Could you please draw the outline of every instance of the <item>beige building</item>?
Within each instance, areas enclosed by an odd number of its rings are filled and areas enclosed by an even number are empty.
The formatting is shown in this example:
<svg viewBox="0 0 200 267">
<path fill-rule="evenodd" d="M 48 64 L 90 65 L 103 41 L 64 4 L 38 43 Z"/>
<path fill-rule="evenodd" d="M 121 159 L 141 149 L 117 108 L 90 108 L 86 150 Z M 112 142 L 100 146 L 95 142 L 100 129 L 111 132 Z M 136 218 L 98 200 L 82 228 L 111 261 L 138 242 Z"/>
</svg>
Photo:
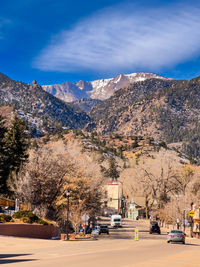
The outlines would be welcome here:
<svg viewBox="0 0 200 267">
<path fill-rule="evenodd" d="M 115 181 L 110 181 L 109 183 L 104 186 L 105 190 L 105 206 L 109 207 L 107 208 L 111 208 L 115 209 L 116 212 L 119 212 L 120 208 L 120 198 L 122 194 L 121 184 Z"/>
</svg>

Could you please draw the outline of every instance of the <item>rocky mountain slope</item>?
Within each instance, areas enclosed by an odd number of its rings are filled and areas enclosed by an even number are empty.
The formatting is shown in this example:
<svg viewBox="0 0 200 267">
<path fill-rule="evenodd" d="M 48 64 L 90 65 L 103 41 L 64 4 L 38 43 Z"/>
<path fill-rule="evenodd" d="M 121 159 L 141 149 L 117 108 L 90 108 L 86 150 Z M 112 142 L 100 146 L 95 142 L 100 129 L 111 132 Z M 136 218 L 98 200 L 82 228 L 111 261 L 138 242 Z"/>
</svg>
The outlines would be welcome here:
<svg viewBox="0 0 200 267">
<path fill-rule="evenodd" d="M 99 104 L 103 102 L 102 101 L 97 99 L 90 99 L 85 98 L 78 100 L 74 101 L 71 103 L 74 108 L 78 108 L 78 109 L 83 111 L 87 113 L 93 108 Z"/>
<path fill-rule="evenodd" d="M 156 139 L 166 141 L 167 143 L 182 142 L 183 151 L 198 158 L 200 151 L 200 125 L 199 121 L 200 117 L 200 78 L 198 77 L 189 81 L 172 81 L 153 79 L 133 84 L 123 89 L 119 90 L 109 99 L 101 103 L 91 110 L 89 114 L 96 123 L 96 130 L 101 133 L 111 133 L 116 132 L 131 135 L 136 135 L 151 136 Z"/>
<path fill-rule="evenodd" d="M 50 122 L 59 122 L 64 126 L 68 126 L 72 128 L 79 128 L 83 127 L 86 123 L 90 121 L 89 117 L 83 112 L 78 111 L 74 109 L 59 99 L 44 91 L 41 86 L 37 85 L 35 81 L 32 86 L 21 82 L 14 81 L 9 78 L 3 74 L 0 73 L 0 105 L 10 105 L 20 109 L 26 112 L 33 114 L 33 116 L 41 118 Z"/>
<path fill-rule="evenodd" d="M 48 92 L 66 102 L 70 102 L 84 98 L 87 98 L 103 100 L 107 99 L 112 96 L 114 92 L 128 85 L 128 84 L 153 78 L 165 80 L 170 80 L 172 79 L 167 79 L 161 76 L 151 73 L 133 73 L 124 75 L 120 74 L 113 78 L 107 79 L 102 79 L 89 82 L 87 81 L 80 81 L 76 83 L 66 82 L 62 84 L 48 85 L 42 85 L 43 89 Z"/>
<path fill-rule="evenodd" d="M 146 137 L 151 137 L 157 140 L 162 140 L 167 143 L 179 144 L 183 152 L 194 157 L 198 158 L 200 154 L 200 77 L 187 81 L 181 81 L 169 79 L 164 79 L 161 77 L 149 79 L 145 77 L 131 75 L 140 80 L 125 86 L 124 88 L 116 90 L 110 98 L 103 101 L 90 98 L 84 98 L 68 104 L 46 92 L 37 84 L 30 85 L 20 82 L 13 81 L 3 74 L 0 74 L 0 105 L 8 105 L 15 106 L 23 111 L 33 115 L 33 117 L 54 122 L 59 122 L 64 126 L 68 126 L 72 128 L 84 128 L 90 131 L 96 131 L 100 134 L 111 134 L 115 133 L 122 134 L 129 136 L 140 135 Z M 110 81 L 96 81 L 96 88 L 102 86 L 107 86 L 106 89 L 109 93 L 108 85 Z M 82 89 L 84 94 L 85 87 L 90 85 L 80 81 L 79 85 Z M 124 77 L 118 77 L 116 83 Z"/>
</svg>

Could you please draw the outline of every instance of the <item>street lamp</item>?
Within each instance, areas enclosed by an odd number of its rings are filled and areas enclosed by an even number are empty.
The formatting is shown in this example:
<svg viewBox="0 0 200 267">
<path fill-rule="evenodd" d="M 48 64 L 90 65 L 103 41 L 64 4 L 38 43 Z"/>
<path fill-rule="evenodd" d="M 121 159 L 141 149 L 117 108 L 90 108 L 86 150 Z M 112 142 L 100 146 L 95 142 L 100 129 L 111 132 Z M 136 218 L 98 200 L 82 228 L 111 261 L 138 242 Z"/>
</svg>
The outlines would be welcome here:
<svg viewBox="0 0 200 267">
<path fill-rule="evenodd" d="M 185 232 L 185 220 L 186 222 L 185 214 L 185 210 L 184 208 L 183 215 L 183 222 L 184 234 Z"/>
<path fill-rule="evenodd" d="M 67 204 L 67 219 L 66 232 L 67 236 L 66 234 L 66 240 L 69 240 L 68 226 L 69 224 L 69 204 L 70 190 L 68 190 L 70 189 L 66 190 Z"/>
<path fill-rule="evenodd" d="M 126 217 L 125 216 L 125 198 L 123 190 L 123 182 L 122 181 L 118 181 L 118 183 L 120 183 L 122 187 L 121 196 L 120 201 L 121 199 L 121 203 L 118 203 L 118 211 L 120 211 L 121 209 L 122 218 Z"/>
<path fill-rule="evenodd" d="M 190 216 L 191 223 L 190 224 L 190 229 L 191 227 L 190 232 L 190 237 L 193 238 L 193 218 L 194 217 Z M 191 204 L 191 212 L 193 209 L 193 201 Z"/>
</svg>

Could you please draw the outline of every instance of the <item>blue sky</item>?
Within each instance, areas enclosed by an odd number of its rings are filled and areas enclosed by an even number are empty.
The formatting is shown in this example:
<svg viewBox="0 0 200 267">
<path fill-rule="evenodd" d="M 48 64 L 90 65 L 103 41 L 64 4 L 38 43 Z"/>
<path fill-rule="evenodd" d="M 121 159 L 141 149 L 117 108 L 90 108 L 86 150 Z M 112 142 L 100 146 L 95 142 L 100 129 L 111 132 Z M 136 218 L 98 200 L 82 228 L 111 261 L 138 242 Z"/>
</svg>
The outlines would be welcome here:
<svg viewBox="0 0 200 267">
<path fill-rule="evenodd" d="M 135 1 L 101 0 L 92 1 L 86 0 L 56 0 L 0 0 L 0 71 L 13 79 L 30 83 L 34 78 L 41 84 L 48 84 L 61 83 L 65 81 L 91 80 L 112 77 L 120 73 L 145 72 L 152 72 L 177 79 L 189 79 L 200 75 L 200 6 L 197 1 L 191 1 L 139 0 Z"/>
</svg>

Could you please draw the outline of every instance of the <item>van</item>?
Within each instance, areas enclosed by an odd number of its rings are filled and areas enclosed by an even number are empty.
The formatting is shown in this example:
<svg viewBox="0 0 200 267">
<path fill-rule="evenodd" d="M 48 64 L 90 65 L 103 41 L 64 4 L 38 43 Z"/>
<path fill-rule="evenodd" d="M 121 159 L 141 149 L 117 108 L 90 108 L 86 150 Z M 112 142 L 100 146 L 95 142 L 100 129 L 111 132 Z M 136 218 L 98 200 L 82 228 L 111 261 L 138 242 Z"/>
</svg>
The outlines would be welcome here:
<svg viewBox="0 0 200 267">
<path fill-rule="evenodd" d="M 117 215 L 112 215 L 111 218 L 111 227 L 122 227 L 122 219 L 121 215 L 115 214 Z"/>
</svg>

